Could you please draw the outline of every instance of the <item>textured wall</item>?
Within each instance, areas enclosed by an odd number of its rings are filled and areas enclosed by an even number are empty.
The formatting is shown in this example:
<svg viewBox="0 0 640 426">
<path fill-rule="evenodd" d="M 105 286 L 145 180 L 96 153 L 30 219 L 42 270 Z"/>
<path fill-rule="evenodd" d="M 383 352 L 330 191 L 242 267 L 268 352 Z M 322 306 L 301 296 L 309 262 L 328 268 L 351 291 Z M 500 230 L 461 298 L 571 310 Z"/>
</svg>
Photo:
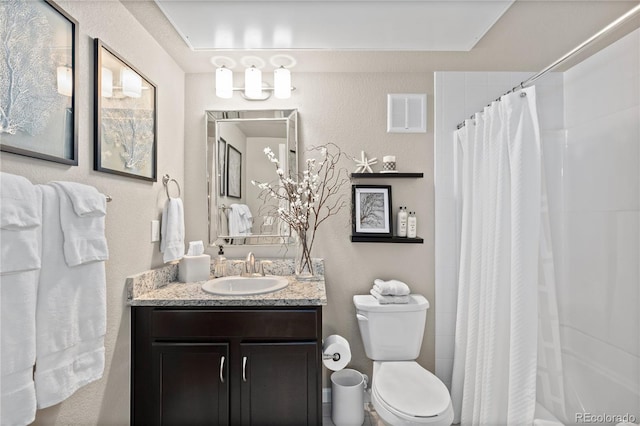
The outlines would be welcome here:
<svg viewBox="0 0 640 426">
<path fill-rule="evenodd" d="M 161 180 L 152 183 L 93 171 L 93 59 L 94 55 L 93 38 L 98 37 L 148 77 L 158 88 L 158 176 L 168 173 L 183 185 L 184 161 L 184 73 L 118 1 L 111 0 L 96 2 L 62 1 L 57 3 L 79 22 L 80 43 L 77 57 L 80 82 L 77 89 L 79 116 L 79 166 L 72 167 L 5 153 L 0 153 L 1 171 L 22 175 L 37 184 L 58 180 L 78 181 L 92 185 L 115 199 L 108 206 L 106 228 L 110 257 L 106 265 L 107 285 L 107 305 L 106 366 L 103 378 L 79 390 L 63 403 L 38 412 L 35 424 L 77 425 L 82 424 L 120 425 L 129 423 L 130 309 L 126 306 L 124 284 L 126 276 L 160 265 L 162 261 L 157 243 L 150 243 L 150 220 L 159 218 L 166 195 Z"/>
<path fill-rule="evenodd" d="M 372 158 L 395 153 L 400 171 L 424 171 L 425 179 L 408 179 L 359 181 L 363 184 L 391 184 L 394 212 L 400 204 L 418 212 L 418 234 L 425 239 L 425 244 L 366 244 L 350 242 L 350 211 L 348 207 L 321 227 L 313 255 L 325 258 L 328 304 L 324 310 L 323 335 L 340 334 L 349 340 L 353 354 L 352 367 L 370 374 L 372 365 L 364 353 L 352 303 L 352 295 L 368 293 L 374 278 L 396 278 L 407 282 L 414 292 L 424 294 L 431 303 L 423 347 L 419 361 L 430 370 L 434 370 L 434 314 L 435 310 L 433 268 L 433 126 L 432 112 L 433 77 L 431 73 L 297 73 L 293 72 L 293 84 L 297 89 L 289 100 L 270 99 L 264 102 L 248 102 L 236 95 L 230 100 L 216 99 L 214 91 L 213 69 L 211 74 L 186 74 L 185 136 L 185 156 L 186 202 L 191 208 L 187 213 L 187 239 L 206 239 L 207 231 L 204 167 L 205 139 L 205 110 L 298 108 L 299 112 L 299 135 L 302 148 L 329 142 L 337 143 L 348 155 L 357 156 L 362 149 Z M 428 132 L 420 134 L 386 134 L 386 97 L 387 93 L 428 93 Z M 282 251 L 277 248 L 255 248 L 256 256 L 276 256 Z M 248 248 L 226 248 L 227 257 L 245 256 Z M 348 183 L 343 190 L 349 207 L 351 200 L 351 189 Z M 355 167 L 351 160 L 344 164 L 352 172 Z"/>
</svg>

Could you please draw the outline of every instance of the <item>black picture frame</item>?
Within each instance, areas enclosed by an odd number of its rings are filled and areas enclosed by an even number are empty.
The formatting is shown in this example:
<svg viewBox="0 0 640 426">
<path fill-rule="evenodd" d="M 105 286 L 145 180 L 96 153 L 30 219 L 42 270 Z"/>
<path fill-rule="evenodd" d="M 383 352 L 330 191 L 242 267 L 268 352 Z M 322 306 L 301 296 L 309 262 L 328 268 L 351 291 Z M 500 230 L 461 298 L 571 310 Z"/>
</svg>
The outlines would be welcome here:
<svg viewBox="0 0 640 426">
<path fill-rule="evenodd" d="M 0 24 L 0 37 L 6 36 L 5 47 L 7 57 L 20 54 L 22 60 L 14 62 L 14 68 L 9 68 L 7 60 L 0 63 L 0 108 L 4 111 L 12 111 L 0 120 L 0 150 L 6 152 L 73 166 L 78 165 L 78 110 L 77 89 L 79 80 L 77 63 L 79 40 L 78 22 L 52 0 L 39 0 L 24 2 L 0 2 L 0 14 L 8 17 L 7 25 Z M 19 29 L 13 32 L 15 38 L 8 33 L 9 23 L 14 27 L 23 26 L 30 28 L 28 33 Z M 20 74 L 20 79 L 9 78 L 10 73 Z M 17 96 L 9 96 L 9 93 L 21 93 Z M 12 11 L 14 7 L 21 10 Z"/>
<path fill-rule="evenodd" d="M 217 152 L 217 175 L 219 178 L 219 196 L 226 196 L 226 159 L 227 143 L 224 138 L 220 137 L 218 141 Z"/>
<path fill-rule="evenodd" d="M 390 185 L 352 185 L 352 235 L 357 236 L 366 236 L 387 237 L 391 238 L 393 236 L 392 217 L 392 194 Z"/>
<path fill-rule="evenodd" d="M 241 198 L 242 194 L 242 153 L 229 143 L 227 143 L 226 168 L 226 196 L 232 198 Z"/>
<path fill-rule="evenodd" d="M 95 44 L 94 127 L 94 170 L 153 182 L 157 181 L 157 86 L 111 48 L 96 38 Z"/>
</svg>

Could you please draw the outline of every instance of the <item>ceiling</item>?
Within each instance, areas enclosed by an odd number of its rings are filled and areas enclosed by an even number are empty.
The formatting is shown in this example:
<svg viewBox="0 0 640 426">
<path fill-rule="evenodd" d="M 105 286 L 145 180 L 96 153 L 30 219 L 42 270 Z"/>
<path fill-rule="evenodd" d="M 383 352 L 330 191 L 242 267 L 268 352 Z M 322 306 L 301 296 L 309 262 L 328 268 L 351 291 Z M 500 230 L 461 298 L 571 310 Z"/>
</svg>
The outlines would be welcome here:
<svg viewBox="0 0 640 426">
<path fill-rule="evenodd" d="M 250 49 L 305 49 L 401 51 L 469 51 L 508 8 L 514 1 L 483 0 L 467 1 L 372 1 L 368 0 L 350 1 L 247 1 L 243 0 L 223 1 L 155 0 L 158 5 L 189 47 L 194 50 L 228 49 L 233 50 Z"/>
<path fill-rule="evenodd" d="M 637 4 L 637 0 L 544 0 L 488 1 L 484 0 L 378 1 L 363 0 L 349 1 L 325 0 L 270 1 L 164 0 L 119 0 L 172 57 L 186 73 L 212 73 L 217 65 L 226 64 L 238 71 L 256 63 L 268 72 L 280 65 L 288 66 L 295 72 L 387 72 L 472 71 L 529 71 L 542 69 Z M 639 16 L 584 52 L 574 63 L 640 26 Z M 286 34 L 282 37 L 263 34 Z M 278 33 L 275 28 L 286 29 Z"/>
</svg>

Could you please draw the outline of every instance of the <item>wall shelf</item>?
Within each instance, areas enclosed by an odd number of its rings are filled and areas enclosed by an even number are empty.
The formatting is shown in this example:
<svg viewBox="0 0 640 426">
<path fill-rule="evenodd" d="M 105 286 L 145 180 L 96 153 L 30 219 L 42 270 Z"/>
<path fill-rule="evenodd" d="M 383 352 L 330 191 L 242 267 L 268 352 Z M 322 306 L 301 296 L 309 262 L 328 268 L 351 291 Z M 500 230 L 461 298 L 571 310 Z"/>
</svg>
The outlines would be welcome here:
<svg viewBox="0 0 640 426">
<path fill-rule="evenodd" d="M 423 244 L 424 242 L 423 238 L 419 237 L 414 238 L 400 237 L 397 236 L 387 237 L 369 236 L 351 235 L 351 242 L 368 243 L 398 243 L 419 244 Z"/>
<path fill-rule="evenodd" d="M 419 172 L 399 172 L 397 173 L 352 173 L 350 178 L 359 178 L 357 179 L 366 178 L 380 179 L 385 178 L 423 178 L 425 173 Z"/>
</svg>

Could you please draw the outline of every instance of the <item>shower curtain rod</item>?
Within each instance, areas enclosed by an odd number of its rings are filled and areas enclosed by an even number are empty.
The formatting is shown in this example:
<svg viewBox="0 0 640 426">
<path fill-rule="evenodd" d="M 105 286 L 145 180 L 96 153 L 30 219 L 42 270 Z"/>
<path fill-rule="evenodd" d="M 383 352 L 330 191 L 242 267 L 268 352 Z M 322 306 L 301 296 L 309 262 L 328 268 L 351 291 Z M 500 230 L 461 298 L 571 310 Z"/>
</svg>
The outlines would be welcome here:
<svg viewBox="0 0 640 426">
<path fill-rule="evenodd" d="M 589 45 L 604 35 L 622 24 L 640 11 L 640 3 L 618 18 L 589 38 L 554 62 L 549 65 L 541 71 L 514 87 L 499 97 L 496 101 L 500 100 L 502 96 L 506 95 L 529 86 L 534 82 L 546 74 L 560 65 L 573 56 L 580 52 Z M 464 121 L 457 125 L 457 129 L 464 127 L 465 123 Z"/>
</svg>

